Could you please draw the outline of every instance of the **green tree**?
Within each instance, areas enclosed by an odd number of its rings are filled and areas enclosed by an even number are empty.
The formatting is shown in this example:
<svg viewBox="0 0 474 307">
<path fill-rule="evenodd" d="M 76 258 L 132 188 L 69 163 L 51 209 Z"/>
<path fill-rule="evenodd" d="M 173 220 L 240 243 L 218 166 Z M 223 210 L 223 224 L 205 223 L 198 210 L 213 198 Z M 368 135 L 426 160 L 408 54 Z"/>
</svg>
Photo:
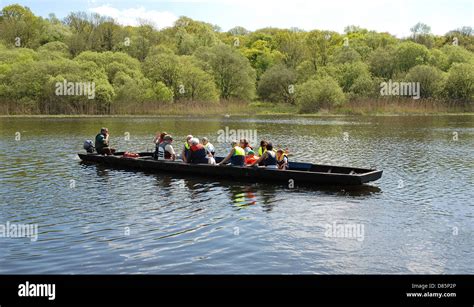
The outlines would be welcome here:
<svg viewBox="0 0 474 307">
<path fill-rule="evenodd" d="M 338 66 L 338 71 L 336 77 L 339 81 L 339 83 L 342 88 L 344 92 L 349 92 L 353 84 L 357 78 L 361 76 L 370 78 L 370 74 L 368 66 L 364 63 L 359 61 L 359 62 L 350 63 L 346 63 Z"/>
<path fill-rule="evenodd" d="M 215 85 L 213 77 L 209 74 L 193 64 L 190 60 L 181 59 L 181 82 L 179 92 L 179 97 L 186 100 L 197 101 L 214 102 L 218 102 L 219 98 L 219 94 Z"/>
<path fill-rule="evenodd" d="M 317 71 L 320 66 L 324 66 L 328 64 L 330 57 L 334 52 L 336 48 L 336 46 L 340 44 L 342 40 L 341 36 L 335 32 L 323 31 L 315 30 L 308 33 L 305 38 L 306 52 L 308 60 L 307 60 L 311 67 L 314 73 Z"/>
<path fill-rule="evenodd" d="M 409 70 L 405 78 L 407 82 L 420 82 L 420 96 L 423 98 L 430 98 L 438 96 L 440 87 L 441 89 L 444 79 L 442 71 L 435 67 L 427 65 L 417 65 Z"/>
<path fill-rule="evenodd" d="M 474 52 L 474 29 L 470 26 L 464 26 L 451 31 L 450 31 L 439 40 L 440 46 L 448 44 L 453 45 L 451 44 L 456 44 L 463 47 L 471 52 Z"/>
<path fill-rule="evenodd" d="M 281 65 L 276 65 L 267 70 L 263 75 L 258 84 L 258 93 L 260 97 L 264 100 L 268 101 L 277 102 L 294 103 L 294 89 L 297 78 L 296 73 L 293 69 L 288 68 L 284 65 L 280 64 Z"/>
<path fill-rule="evenodd" d="M 341 46 L 335 50 L 332 61 L 339 64 L 350 63 L 356 62 L 361 60 L 361 56 L 360 55 L 354 48 L 350 47 Z"/>
<path fill-rule="evenodd" d="M 321 108 L 327 108 L 339 105 L 344 103 L 346 98 L 342 90 L 334 79 L 330 77 L 322 77 L 324 78 L 312 79 L 296 87 L 296 101 L 299 106 L 300 113 L 318 112 Z"/>
<path fill-rule="evenodd" d="M 428 61 L 429 65 L 433 66 L 441 70 L 446 71 L 449 69 L 450 65 L 448 57 L 445 53 L 438 49 L 432 49 L 430 52 L 430 57 Z"/>
<path fill-rule="evenodd" d="M 157 82 L 153 88 L 154 91 L 156 96 L 155 96 L 157 101 L 162 102 L 169 103 L 173 102 L 173 90 L 169 89 L 163 82 Z"/>
<path fill-rule="evenodd" d="M 50 14 L 48 19 L 42 20 L 42 24 L 40 30 L 41 32 L 39 40 L 41 45 L 54 42 L 64 42 L 68 40 L 72 33 L 69 28 L 60 21 L 54 14 Z"/>
<path fill-rule="evenodd" d="M 0 14 L 0 30 L 1 36 L 5 44 L 9 46 L 32 48 L 39 46 L 39 41 L 41 25 L 41 20 L 33 14 L 29 8 L 16 4 L 4 6 Z"/>
<path fill-rule="evenodd" d="M 180 64 L 179 57 L 172 53 L 159 53 L 155 54 L 151 54 L 148 56 L 143 64 L 143 69 L 145 76 L 154 82 L 163 82 L 168 88 L 172 89 L 175 97 L 179 97 L 180 73 Z"/>
<path fill-rule="evenodd" d="M 429 50 L 423 45 L 418 44 L 410 41 L 406 41 L 397 46 L 396 53 L 396 66 L 399 71 L 405 72 L 414 66 L 427 63 L 429 59 Z"/>
<path fill-rule="evenodd" d="M 368 65 L 364 63 L 359 61 L 359 62 L 350 63 L 346 63 L 338 66 L 336 74 L 334 76 L 339 83 L 344 92 L 349 93 L 351 98 L 358 97 L 367 97 L 373 95 L 373 81 L 370 74 Z"/>
<path fill-rule="evenodd" d="M 250 48 L 243 48 L 242 53 L 250 62 L 251 66 L 255 69 L 257 76 L 258 81 L 262 74 L 271 66 L 277 63 L 281 63 L 284 57 L 282 53 L 276 50 L 271 50 L 270 46 L 269 46 L 267 41 L 261 40 L 257 40 L 252 44 Z"/>
<path fill-rule="evenodd" d="M 451 67 L 453 63 L 474 63 L 474 57 L 472 53 L 468 51 L 464 48 L 460 46 L 448 45 L 446 45 L 442 47 L 441 51 L 446 55 L 448 64 L 448 67 Z"/>
<path fill-rule="evenodd" d="M 412 32 L 411 39 L 416 43 L 424 45 L 429 48 L 432 48 L 435 42 L 434 36 L 431 33 L 431 27 L 423 23 L 418 22 L 414 27 L 410 28 L 411 34 Z"/>
<path fill-rule="evenodd" d="M 445 83 L 444 89 L 446 96 L 452 99 L 464 101 L 473 103 L 474 99 L 474 65 L 465 63 L 456 63 L 451 66 L 448 72 L 448 76 Z"/>
<path fill-rule="evenodd" d="M 368 59 L 368 63 L 370 67 L 370 71 L 374 76 L 379 77 L 386 79 L 390 79 L 394 74 L 397 68 L 396 57 L 396 49 L 390 46 L 391 47 L 381 47 L 375 50 Z"/>
<path fill-rule="evenodd" d="M 233 36 L 241 36 L 250 34 L 250 31 L 246 29 L 245 28 L 240 26 L 236 26 L 227 32 Z"/>
<path fill-rule="evenodd" d="M 89 20 L 89 18 L 87 14 L 83 12 L 78 12 L 74 13 L 70 13 L 64 20 L 65 25 L 67 25 L 71 31 L 72 34 L 67 38 L 66 42 L 70 49 L 71 55 L 75 56 L 88 49 L 90 45 L 89 42 L 89 38 L 93 30 L 93 26 Z"/>
<path fill-rule="evenodd" d="M 174 29 L 175 33 L 174 35 L 176 40 L 177 52 L 180 55 L 191 55 L 194 51 L 200 47 L 210 47 L 214 46 L 217 42 L 217 37 L 214 32 L 213 25 L 202 22 L 196 21 L 186 17 L 180 17 L 175 23 Z"/>
<path fill-rule="evenodd" d="M 291 68 L 295 68 L 301 63 L 304 58 L 305 51 L 304 42 L 304 33 L 300 33 L 287 30 L 279 30 L 275 36 L 275 40 L 278 47 L 277 48 L 284 56 L 284 61 L 287 66 Z"/>
<path fill-rule="evenodd" d="M 150 25 L 146 24 L 142 24 L 137 27 L 126 27 L 121 35 L 123 37 L 114 45 L 114 50 L 124 52 L 137 59 L 142 62 L 144 61 L 153 45 L 158 45 L 163 46 L 164 44 L 160 42 L 160 38 L 164 38 L 163 32 L 158 32 Z"/>
<path fill-rule="evenodd" d="M 197 58 L 204 62 L 202 67 L 206 70 L 213 76 L 221 96 L 221 98 L 226 99 L 236 98 L 246 100 L 251 100 L 255 95 L 255 81 L 256 77 L 254 69 L 251 66 L 246 58 L 232 47 L 222 44 L 209 48 L 198 50 L 196 54 Z"/>
<path fill-rule="evenodd" d="M 44 60 L 49 59 L 54 60 L 52 59 L 69 58 L 70 56 L 69 49 L 67 45 L 63 43 L 58 41 L 54 41 L 41 46 L 37 49 L 39 58 L 40 58 Z"/>
</svg>

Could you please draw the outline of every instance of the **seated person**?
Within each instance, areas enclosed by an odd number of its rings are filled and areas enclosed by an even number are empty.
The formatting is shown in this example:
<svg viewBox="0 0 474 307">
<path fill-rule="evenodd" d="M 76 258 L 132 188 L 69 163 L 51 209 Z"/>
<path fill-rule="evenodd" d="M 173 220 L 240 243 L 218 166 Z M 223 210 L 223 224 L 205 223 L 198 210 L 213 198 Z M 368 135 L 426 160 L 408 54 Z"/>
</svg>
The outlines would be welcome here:
<svg viewBox="0 0 474 307">
<path fill-rule="evenodd" d="M 95 146 L 97 153 L 104 155 L 112 155 L 115 153 L 115 149 L 109 147 L 109 132 L 107 128 L 101 128 L 101 129 L 100 133 L 96 136 L 95 141 Z"/>
<path fill-rule="evenodd" d="M 284 170 L 288 169 L 288 158 L 286 153 L 281 149 L 280 149 L 276 152 L 276 156 L 278 169 L 280 169 Z"/>
<path fill-rule="evenodd" d="M 252 166 L 258 159 L 258 157 L 256 157 L 254 152 L 253 150 L 249 150 L 249 151 L 245 157 L 245 165 L 250 166 Z"/>
<path fill-rule="evenodd" d="M 182 158 L 183 162 L 187 162 L 187 156 L 188 156 L 191 144 L 190 143 L 191 139 L 193 139 L 193 137 L 192 135 L 188 135 L 186 138 L 183 149 L 181 155 L 181 160 Z"/>
<path fill-rule="evenodd" d="M 250 150 L 253 150 L 253 148 L 252 148 L 247 140 L 248 139 L 241 139 L 239 145 L 240 147 L 244 149 L 246 156 Z"/>
<path fill-rule="evenodd" d="M 210 143 L 207 137 L 203 137 L 202 139 L 202 143 L 206 149 L 208 153 L 210 153 L 214 158 L 215 153 L 215 149 L 213 145 L 213 144 Z"/>
<path fill-rule="evenodd" d="M 231 144 L 232 149 L 229 153 L 222 161 L 217 164 L 219 165 L 223 165 L 229 161 L 230 161 L 231 165 L 234 166 L 244 166 L 245 160 L 245 150 L 240 147 L 239 147 L 237 142 L 233 141 Z"/>
<path fill-rule="evenodd" d="M 266 151 L 264 151 L 263 155 L 259 157 L 259 159 L 254 163 L 256 164 L 267 167 L 268 168 L 273 168 L 277 169 L 277 163 L 276 154 L 273 150 L 273 146 L 271 142 L 266 145 Z"/>
<path fill-rule="evenodd" d="M 165 132 L 160 133 L 158 132 L 155 136 L 153 140 L 153 143 L 155 143 L 155 150 L 153 154 L 153 157 L 155 160 L 159 158 L 158 157 L 159 145 L 164 141 L 164 137 L 169 133 Z"/>
<path fill-rule="evenodd" d="M 262 156 L 265 151 L 266 151 L 267 141 L 263 140 L 261 140 L 260 145 L 260 147 L 258 149 L 258 156 Z"/>
<path fill-rule="evenodd" d="M 208 155 L 204 145 L 200 144 L 199 139 L 193 137 L 190 141 L 190 148 L 187 154 L 186 161 L 187 163 L 196 164 L 208 164 Z"/>
<path fill-rule="evenodd" d="M 168 134 L 163 137 L 163 142 L 162 142 L 157 146 L 158 152 L 157 159 L 160 160 L 170 160 L 174 161 L 176 158 L 176 154 L 171 144 L 173 140 L 172 136 Z"/>
<path fill-rule="evenodd" d="M 158 146 L 162 141 L 163 143 L 164 137 L 164 136 L 168 134 L 167 132 L 157 132 L 157 133 L 153 139 L 153 143 L 157 144 Z"/>
</svg>

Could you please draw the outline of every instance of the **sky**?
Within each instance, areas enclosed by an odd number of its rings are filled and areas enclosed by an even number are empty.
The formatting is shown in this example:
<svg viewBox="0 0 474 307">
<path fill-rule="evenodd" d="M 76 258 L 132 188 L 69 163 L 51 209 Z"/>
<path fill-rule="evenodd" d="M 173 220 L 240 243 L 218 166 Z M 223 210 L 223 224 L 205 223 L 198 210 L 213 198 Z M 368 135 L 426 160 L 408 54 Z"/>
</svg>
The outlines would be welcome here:
<svg viewBox="0 0 474 307">
<path fill-rule="evenodd" d="M 53 13 L 59 18 L 64 18 L 70 12 L 84 11 L 90 13 L 94 12 L 115 18 L 117 22 L 126 25 L 137 25 L 141 19 L 153 22 L 157 28 L 170 27 L 179 16 L 183 16 L 217 25 L 226 31 L 235 26 L 242 26 L 250 30 L 268 27 L 290 28 L 295 27 L 305 30 L 319 29 L 336 31 L 342 33 L 346 25 L 354 25 L 381 32 L 388 32 L 401 38 L 409 35 L 411 27 L 420 21 L 431 27 L 432 33 L 442 35 L 451 30 L 464 26 L 474 27 L 474 0 L 355 0 L 218 0 L 62 0 L 0 0 L 0 7 L 16 3 L 29 7 L 36 15 L 47 17 L 49 13 Z"/>
</svg>

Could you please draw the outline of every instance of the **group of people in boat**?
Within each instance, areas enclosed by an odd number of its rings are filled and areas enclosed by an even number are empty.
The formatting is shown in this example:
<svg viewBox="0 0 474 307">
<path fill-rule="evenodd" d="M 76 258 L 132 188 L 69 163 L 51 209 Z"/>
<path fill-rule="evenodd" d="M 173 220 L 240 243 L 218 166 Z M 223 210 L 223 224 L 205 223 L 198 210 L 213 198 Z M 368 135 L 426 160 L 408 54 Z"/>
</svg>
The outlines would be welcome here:
<svg viewBox="0 0 474 307">
<path fill-rule="evenodd" d="M 156 133 L 156 135 L 153 140 L 156 148 L 153 154 L 153 158 L 157 160 L 169 160 L 174 161 L 180 157 L 185 163 L 196 164 L 204 164 L 241 166 L 257 166 L 284 170 L 288 168 L 288 159 L 287 152 L 282 149 L 275 150 L 271 142 L 262 140 L 256 152 L 246 139 L 242 139 L 238 142 L 233 140 L 231 143 L 231 149 L 227 156 L 218 163 L 214 158 L 216 153 L 215 148 L 206 137 L 199 139 L 191 135 L 186 137 L 182 150 L 179 157 L 172 144 L 174 138 L 166 132 Z M 102 128 L 95 140 L 95 149 L 100 154 L 111 155 L 116 151 L 109 146 L 109 133 L 107 128 Z"/>
</svg>

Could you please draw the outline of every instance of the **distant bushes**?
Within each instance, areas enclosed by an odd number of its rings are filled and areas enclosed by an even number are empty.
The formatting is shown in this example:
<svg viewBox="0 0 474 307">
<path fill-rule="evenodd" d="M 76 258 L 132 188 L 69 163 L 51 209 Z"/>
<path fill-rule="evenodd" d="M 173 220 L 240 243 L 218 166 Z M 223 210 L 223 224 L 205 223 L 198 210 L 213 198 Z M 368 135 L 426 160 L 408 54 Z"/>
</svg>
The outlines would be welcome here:
<svg viewBox="0 0 474 307">
<path fill-rule="evenodd" d="M 261 100 L 266 103 L 285 104 L 302 112 L 311 112 L 360 100 L 376 101 L 381 98 L 380 84 L 387 81 L 420 82 L 421 98 L 456 105 L 473 104 L 474 30 L 469 27 L 464 27 L 439 36 L 432 35 L 428 26 L 420 23 L 411 29 L 413 35 L 402 40 L 387 33 L 380 33 L 355 26 L 347 26 L 343 34 L 331 31 L 266 28 L 251 32 L 239 26 L 224 33 L 217 26 L 183 17 L 179 18 L 172 27 L 157 30 L 147 23 L 136 27 L 118 25 L 113 19 L 95 14 L 71 13 L 61 21 L 52 15 L 48 18 L 37 17 L 28 8 L 17 5 L 10 5 L 3 8 L 0 15 L 0 111 L 8 113 L 112 113 L 118 108 L 125 110 L 142 109 L 146 106 L 169 107 L 173 103 L 185 104 L 206 103 L 216 107 L 218 102 Z M 56 95 L 55 86 L 65 80 L 75 82 L 95 82 L 95 93 L 93 100 L 84 95 Z M 391 98 L 384 97 L 384 103 Z"/>
<path fill-rule="evenodd" d="M 310 80 L 296 87 L 296 92 L 297 102 L 300 108 L 300 112 L 305 113 L 317 112 L 322 108 L 327 108 L 339 105 L 345 102 L 345 95 L 336 80 L 328 76 Z"/>
<path fill-rule="evenodd" d="M 427 98 L 434 97 L 438 98 L 443 96 L 443 87 L 445 80 L 445 76 L 443 72 L 439 69 L 435 67 L 426 65 L 417 65 L 409 70 L 405 77 L 405 81 L 409 82 L 413 82 L 415 81 L 420 83 L 420 98 Z"/>
<path fill-rule="evenodd" d="M 472 102 L 474 99 L 474 65 L 466 63 L 456 63 L 450 68 L 448 76 L 445 83 L 444 90 L 447 97 L 452 99 Z"/>
<path fill-rule="evenodd" d="M 279 102 L 283 102 L 287 103 L 294 104 L 294 88 L 297 81 L 297 76 L 294 70 L 289 68 L 281 64 L 273 66 L 266 71 L 262 76 L 258 84 L 258 93 L 259 97 L 266 101 Z"/>
</svg>

